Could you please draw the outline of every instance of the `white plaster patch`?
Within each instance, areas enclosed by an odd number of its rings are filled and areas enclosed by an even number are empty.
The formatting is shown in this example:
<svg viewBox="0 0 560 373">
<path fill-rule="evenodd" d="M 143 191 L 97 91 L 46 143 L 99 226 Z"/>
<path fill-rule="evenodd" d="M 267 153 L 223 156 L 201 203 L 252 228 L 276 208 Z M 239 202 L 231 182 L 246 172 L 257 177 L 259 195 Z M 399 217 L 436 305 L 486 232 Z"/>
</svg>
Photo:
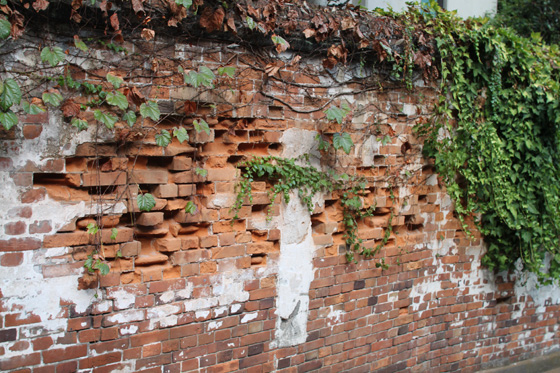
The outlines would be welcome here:
<svg viewBox="0 0 560 373">
<path fill-rule="evenodd" d="M 195 316 L 197 319 L 204 318 L 208 317 L 210 315 L 210 311 L 208 310 L 204 310 L 206 311 L 197 311 L 195 312 Z"/>
<path fill-rule="evenodd" d="M 241 304 L 233 304 L 231 307 L 231 313 L 235 313 L 239 311 L 241 308 L 242 307 Z"/>
<path fill-rule="evenodd" d="M 139 321 L 144 321 L 144 310 L 128 310 L 122 312 L 111 314 L 105 319 L 111 323 L 118 324 L 122 324 Z"/>
<path fill-rule="evenodd" d="M 215 322 L 217 321 L 213 321 L 208 324 L 207 331 L 210 331 L 218 329 L 223 325 L 223 322 L 221 321 Z"/>
<path fill-rule="evenodd" d="M 312 236 L 310 216 L 307 207 L 303 205 L 297 194 L 291 192 L 289 204 L 283 206 L 281 230 L 282 230 L 282 238 L 280 244 L 280 254 L 277 285 L 277 320 L 275 334 L 275 346 L 280 347 L 292 346 L 305 342 L 307 335 L 307 323 L 309 303 L 309 288 L 314 276 L 314 271 L 312 261 L 315 248 Z"/>
<path fill-rule="evenodd" d="M 126 327 L 122 327 L 120 330 L 120 334 L 123 335 L 128 335 L 135 334 L 138 330 L 138 326 L 134 325 L 130 325 Z"/>
<path fill-rule="evenodd" d="M 257 312 L 249 313 L 244 314 L 241 319 L 240 322 L 241 323 L 246 323 L 256 319 L 258 316 L 258 310 Z"/>
<path fill-rule="evenodd" d="M 334 306 L 331 305 L 329 308 L 329 312 L 326 318 L 327 318 L 327 326 L 333 326 L 341 322 L 345 313 L 342 309 L 334 309 Z"/>
<path fill-rule="evenodd" d="M 112 292 L 112 297 L 114 301 L 116 308 L 121 309 L 126 309 L 132 307 L 135 303 L 135 298 L 136 298 L 135 294 L 129 292 L 123 289 L 118 289 L 120 290 Z"/>
</svg>

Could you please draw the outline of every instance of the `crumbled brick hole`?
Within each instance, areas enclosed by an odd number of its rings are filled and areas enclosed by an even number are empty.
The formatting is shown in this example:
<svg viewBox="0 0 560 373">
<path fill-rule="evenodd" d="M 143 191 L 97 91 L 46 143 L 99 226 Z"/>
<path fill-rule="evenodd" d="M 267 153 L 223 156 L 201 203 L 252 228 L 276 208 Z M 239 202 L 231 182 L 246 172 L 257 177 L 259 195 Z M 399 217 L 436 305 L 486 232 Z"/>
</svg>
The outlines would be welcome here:
<svg viewBox="0 0 560 373">
<path fill-rule="evenodd" d="M 252 254 L 251 257 L 251 266 L 261 266 L 266 265 L 266 254 Z"/>
</svg>

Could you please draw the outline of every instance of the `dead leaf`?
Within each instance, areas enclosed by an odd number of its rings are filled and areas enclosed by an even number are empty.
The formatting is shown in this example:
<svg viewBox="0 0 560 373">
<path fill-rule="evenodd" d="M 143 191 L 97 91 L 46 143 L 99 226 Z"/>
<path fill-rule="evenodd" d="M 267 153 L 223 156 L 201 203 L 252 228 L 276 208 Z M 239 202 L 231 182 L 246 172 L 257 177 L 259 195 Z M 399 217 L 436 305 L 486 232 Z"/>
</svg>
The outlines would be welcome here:
<svg viewBox="0 0 560 373">
<path fill-rule="evenodd" d="M 297 64 L 298 64 L 301 59 L 301 56 L 299 55 L 295 55 L 297 56 L 293 57 L 289 64 L 289 66 L 293 66 Z"/>
<path fill-rule="evenodd" d="M 143 1 L 141 0 L 132 0 L 132 4 L 134 12 L 139 16 L 142 17 L 144 17 L 145 13 L 143 6 Z"/>
<path fill-rule="evenodd" d="M 77 23 L 80 23 L 82 19 L 82 17 L 76 10 L 72 9 L 70 17 L 71 20 Z"/>
<path fill-rule="evenodd" d="M 61 108 L 62 112 L 65 117 L 74 117 L 78 115 L 79 115 L 81 109 L 80 105 L 74 102 L 74 100 L 70 98 L 70 99 L 66 100 L 61 106 Z"/>
<path fill-rule="evenodd" d="M 11 8 L 7 5 L 0 5 L 0 11 L 9 16 L 13 13 L 12 12 Z"/>
<path fill-rule="evenodd" d="M 254 18 L 259 19 L 260 19 L 260 13 L 258 9 L 256 9 L 252 6 L 248 4 L 247 5 L 247 13 Z"/>
<path fill-rule="evenodd" d="M 118 31 L 120 28 L 120 26 L 118 18 L 117 13 L 113 13 L 110 18 L 110 21 L 111 25 L 115 31 Z"/>
<path fill-rule="evenodd" d="M 50 3 L 46 0 L 36 0 L 32 5 L 32 7 L 38 12 L 47 9 Z"/>
<path fill-rule="evenodd" d="M 127 100 L 132 104 L 139 106 L 143 103 L 147 101 L 146 100 L 144 96 L 136 87 L 133 87 L 129 89 L 125 89 L 123 93 L 127 96 Z"/>
<path fill-rule="evenodd" d="M 306 38 L 311 38 L 309 37 L 315 36 L 316 32 L 315 30 L 308 28 L 303 31 L 303 32 Z"/>
<path fill-rule="evenodd" d="M 346 30 L 354 28 L 354 27 L 356 24 L 356 23 L 351 17 L 347 17 L 343 19 L 341 25 L 342 30 Z"/>
<path fill-rule="evenodd" d="M 144 40 L 148 41 L 152 40 L 155 36 L 155 31 L 150 29 L 144 28 L 141 32 L 141 36 Z"/>
<path fill-rule="evenodd" d="M 268 76 L 273 76 L 277 73 L 281 67 L 282 66 L 278 65 L 278 61 L 274 63 L 267 64 L 265 68 L 265 71 Z"/>
<path fill-rule="evenodd" d="M 346 62 L 348 51 L 344 46 L 340 45 L 332 45 L 328 50 L 328 56 L 332 56 L 333 57 L 337 60 L 342 62 Z"/>
<path fill-rule="evenodd" d="M 197 112 L 197 103 L 192 101 L 185 101 L 184 106 L 185 115 L 188 115 L 193 114 Z"/>
<path fill-rule="evenodd" d="M 105 16 L 107 16 L 108 9 L 109 10 L 110 10 L 112 6 L 112 3 L 108 2 L 107 0 L 103 0 L 99 5 L 101 11 L 105 13 Z"/>
<path fill-rule="evenodd" d="M 177 27 L 178 23 L 187 17 L 187 10 L 184 6 L 180 6 L 176 4 L 174 0 L 168 0 L 167 3 L 171 12 L 172 16 L 168 21 L 168 26 L 175 27 Z"/>
<path fill-rule="evenodd" d="M 230 31 L 231 31 L 235 34 L 237 34 L 237 31 L 234 19 L 230 16 L 231 17 L 228 17 L 226 24 Z"/>
<path fill-rule="evenodd" d="M 207 32 L 211 32 L 216 30 L 220 30 L 222 26 L 225 13 L 222 7 L 220 7 L 214 10 L 212 8 L 206 7 L 202 13 L 199 23 L 201 27 L 205 28 Z"/>
<path fill-rule="evenodd" d="M 336 65 L 339 62 L 333 57 L 331 56 L 324 60 L 323 59 L 323 64 L 324 68 L 329 69 L 333 69 Z"/>
<path fill-rule="evenodd" d="M 78 12 L 82 5 L 82 0 L 72 0 L 71 6 L 72 8 L 70 19 L 75 22 L 78 23 L 80 23 L 82 19 L 82 17 Z"/>
<path fill-rule="evenodd" d="M 11 24 L 11 35 L 13 39 L 17 39 L 18 38 L 22 35 L 25 29 L 24 28 L 24 16 L 16 10 L 14 11 L 13 11 L 9 18 L 9 20 Z"/>
<path fill-rule="evenodd" d="M 367 48 L 369 45 L 370 44 L 368 40 L 364 39 L 363 39 L 359 42 L 358 47 L 360 49 Z"/>
</svg>

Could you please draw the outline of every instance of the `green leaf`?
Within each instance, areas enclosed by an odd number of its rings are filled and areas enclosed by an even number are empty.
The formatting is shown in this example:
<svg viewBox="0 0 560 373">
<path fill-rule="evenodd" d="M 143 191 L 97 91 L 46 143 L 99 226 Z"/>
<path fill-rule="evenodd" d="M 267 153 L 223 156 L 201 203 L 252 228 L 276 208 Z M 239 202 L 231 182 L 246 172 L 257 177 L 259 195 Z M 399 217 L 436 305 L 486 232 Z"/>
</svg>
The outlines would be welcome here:
<svg viewBox="0 0 560 373">
<path fill-rule="evenodd" d="M 96 268 L 100 271 L 100 274 L 104 276 L 109 274 L 110 272 L 110 268 L 108 264 L 103 262 L 99 262 L 96 264 Z"/>
<path fill-rule="evenodd" d="M 93 267 L 92 269 L 93 261 L 93 256 L 91 255 L 90 254 L 84 263 L 84 266 L 90 273 L 93 272 Z"/>
<path fill-rule="evenodd" d="M 254 21 L 252 17 L 248 16 L 247 16 L 246 20 L 249 28 L 252 30 L 257 26 L 256 22 Z"/>
<path fill-rule="evenodd" d="M 391 137 L 389 135 L 386 135 L 382 138 L 377 139 L 377 141 L 381 142 L 381 144 L 385 146 L 386 145 L 391 142 Z"/>
<path fill-rule="evenodd" d="M 350 135 L 348 133 L 344 133 L 341 135 L 340 133 L 336 133 L 333 137 L 333 144 L 334 148 L 338 150 L 338 149 L 342 148 L 346 154 L 349 154 L 353 145 L 354 145 Z"/>
<path fill-rule="evenodd" d="M 215 75 L 209 68 L 205 66 L 201 66 L 198 72 L 193 71 L 189 71 L 189 74 L 184 73 L 184 82 L 191 85 L 196 88 L 200 86 L 204 86 L 208 88 L 214 88 L 213 81 L 215 79 Z"/>
<path fill-rule="evenodd" d="M 109 72 L 106 76 L 107 81 L 112 84 L 115 89 L 119 89 L 122 83 L 123 83 L 123 79 L 121 77 L 115 76 L 110 73 Z"/>
<path fill-rule="evenodd" d="M 6 39 L 10 36 L 11 30 L 11 24 L 8 20 L 4 19 L 0 19 L 0 39 Z"/>
<path fill-rule="evenodd" d="M 113 129 L 115 124 L 116 123 L 118 119 L 116 116 L 106 113 L 105 113 L 100 110 L 95 110 L 94 113 L 94 118 L 98 121 L 102 123 L 109 129 Z"/>
<path fill-rule="evenodd" d="M 139 194 L 137 197 L 137 204 L 140 211 L 144 211 L 148 212 L 152 210 L 155 206 L 156 203 L 154 198 L 150 193 L 147 193 L 143 194 Z"/>
<path fill-rule="evenodd" d="M 160 111 L 157 103 L 153 101 L 149 101 L 145 103 L 143 103 L 140 107 L 140 113 L 142 117 L 151 119 L 154 121 L 158 121 L 160 117 Z"/>
<path fill-rule="evenodd" d="M 116 240 L 118 232 L 119 231 L 115 228 L 112 228 L 111 230 L 111 234 L 110 239 L 112 240 Z"/>
<path fill-rule="evenodd" d="M 106 100 L 110 105 L 116 106 L 120 108 L 122 110 L 126 110 L 128 107 L 128 101 L 125 95 L 117 91 L 115 93 L 111 92 L 107 93 Z"/>
<path fill-rule="evenodd" d="M 82 131 L 87 129 L 88 127 L 88 122 L 85 120 L 80 119 L 76 118 L 73 118 L 71 121 L 72 126 L 76 127 L 78 130 Z"/>
<path fill-rule="evenodd" d="M 197 206 L 191 201 L 190 201 L 186 204 L 185 208 L 185 212 L 192 215 L 196 214 L 197 208 Z"/>
<path fill-rule="evenodd" d="M 52 49 L 49 47 L 44 47 L 41 52 L 40 57 L 42 61 L 43 62 L 47 62 L 53 67 L 57 65 L 59 63 L 65 60 L 66 56 L 63 50 L 59 47 L 53 47 Z"/>
<path fill-rule="evenodd" d="M 97 233 L 99 229 L 99 228 L 96 223 L 92 223 L 94 222 L 90 223 L 86 226 L 88 234 L 93 235 Z"/>
<path fill-rule="evenodd" d="M 136 115 L 134 111 L 128 111 L 128 112 L 124 114 L 122 119 L 126 121 L 129 126 L 131 127 L 135 124 L 136 120 Z"/>
<path fill-rule="evenodd" d="M 343 106 L 343 108 L 341 108 L 334 106 L 329 107 L 325 112 L 326 116 L 327 116 L 327 120 L 331 121 L 335 121 L 340 124 L 341 124 L 344 118 L 346 117 L 350 110 L 348 106 Z"/>
<path fill-rule="evenodd" d="M 18 119 L 16 115 L 10 110 L 6 112 L 4 112 L 0 111 L 0 122 L 2 125 L 6 130 L 10 130 L 12 127 L 18 123 Z"/>
<path fill-rule="evenodd" d="M 203 119 L 201 119 L 200 122 L 196 120 L 193 121 L 193 124 L 195 129 L 199 134 L 202 130 L 203 131 L 208 135 L 210 135 L 210 129 L 207 122 Z"/>
<path fill-rule="evenodd" d="M 219 67 L 218 70 L 218 75 L 226 75 L 231 78 L 234 78 L 236 68 L 231 66 L 226 66 L 224 67 Z"/>
<path fill-rule="evenodd" d="M 60 93 L 56 92 L 46 92 L 42 94 L 42 99 L 45 104 L 51 104 L 51 105 L 56 107 L 60 105 L 63 99 L 62 95 Z"/>
<path fill-rule="evenodd" d="M 208 173 L 209 172 L 205 169 L 200 168 L 196 168 L 195 170 L 195 174 L 196 174 L 202 177 L 206 177 Z"/>
<path fill-rule="evenodd" d="M 74 43 L 75 47 L 84 52 L 87 52 L 89 48 L 87 46 L 77 35 L 75 36 L 74 37 Z"/>
<path fill-rule="evenodd" d="M 274 34 L 271 38 L 274 44 L 287 45 L 288 43 L 285 39 L 279 36 L 275 35 Z"/>
<path fill-rule="evenodd" d="M 188 9 L 189 8 L 190 8 L 192 4 L 192 0 L 174 0 L 177 5 L 181 5 Z"/>
<path fill-rule="evenodd" d="M 45 111 L 44 109 L 34 104 L 31 104 L 27 101 L 23 101 L 22 104 L 22 106 L 24 110 L 27 114 L 34 115 L 40 114 L 41 113 Z"/>
<path fill-rule="evenodd" d="M 8 78 L 2 84 L 2 88 L 0 96 L 0 107 L 3 111 L 7 111 L 11 106 L 15 104 L 19 104 L 22 96 L 20 88 L 18 84 L 14 79 Z"/>
<path fill-rule="evenodd" d="M 171 141 L 171 135 L 168 130 L 163 129 L 160 134 L 156 134 L 155 138 L 156 142 L 157 145 L 163 147 L 167 147 Z"/>
<path fill-rule="evenodd" d="M 179 128 L 175 128 L 173 131 L 173 136 L 177 138 L 180 143 L 183 143 L 184 141 L 188 141 L 189 137 L 187 130 L 183 127 Z"/>
</svg>

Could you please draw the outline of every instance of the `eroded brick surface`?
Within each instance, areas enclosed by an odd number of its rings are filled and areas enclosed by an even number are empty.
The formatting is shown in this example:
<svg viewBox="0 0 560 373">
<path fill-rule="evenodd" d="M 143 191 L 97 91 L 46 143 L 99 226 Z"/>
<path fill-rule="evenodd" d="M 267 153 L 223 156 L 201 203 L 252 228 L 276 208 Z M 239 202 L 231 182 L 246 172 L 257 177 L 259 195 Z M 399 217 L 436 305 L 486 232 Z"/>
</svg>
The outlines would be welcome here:
<svg viewBox="0 0 560 373">
<path fill-rule="evenodd" d="M 309 217 L 303 236 L 310 238 L 310 283 L 302 296 L 305 302 L 290 305 L 303 324 L 297 324 L 292 316 L 278 316 L 285 278 L 289 277 L 294 287 L 301 281 L 297 271 L 282 278 L 281 271 L 291 271 L 281 258 L 292 231 L 282 224 L 287 206 L 277 203 L 269 212 L 268 180 L 255 180 L 253 202 L 246 201 L 235 220 L 232 212 L 239 162 L 254 156 L 298 154 L 304 144 L 297 139 L 314 138 L 318 130 L 329 136 L 341 130 L 341 125 L 325 122 L 323 112 L 305 113 L 298 112 L 325 103 L 327 92 L 316 77 L 305 75 L 294 65 L 279 69 L 287 83 L 269 82 L 250 53 L 228 51 L 221 45 L 172 44 L 172 54 L 184 57 L 186 65 L 196 58 L 214 68 L 231 61 L 237 68 L 237 76 L 216 89 L 217 113 L 200 104 L 194 116 L 206 118 L 211 134 L 193 132 L 191 116 L 173 115 L 159 126 L 170 131 L 179 124 L 189 127 L 190 146 L 174 140 L 167 148 L 158 147 L 148 126 L 136 130 L 117 127 L 117 141 L 86 141 L 42 163 L 31 157 L 26 163 L 16 145 L 9 156 L 0 158 L 0 169 L 13 193 L 6 203 L 0 246 L 0 325 L 0 370 L 11 371 L 26 368 L 34 371 L 137 371 L 143 369 L 171 372 L 198 370 L 206 372 L 260 371 L 305 372 L 381 371 L 475 371 L 496 361 L 535 356 L 556 348 L 559 340 L 556 289 L 530 289 L 512 273 L 492 274 L 479 266 L 484 247 L 481 238 L 468 239 L 453 215 L 452 205 L 428 162 L 421 157 L 421 145 L 411 129 L 420 118 L 428 118 L 437 93 L 429 87 L 417 87 L 411 92 L 402 89 L 356 94 L 352 100 L 364 110 L 346 125 L 356 145 L 351 155 L 338 154 L 344 172 L 365 176 L 368 182 L 364 203 L 376 206 L 375 215 L 359 222 L 359 234 L 368 248 L 379 244 L 390 224 L 394 232 L 373 259 L 347 263 L 339 195 L 324 195 Z M 185 101 L 194 99 L 193 89 L 166 78 L 159 78 L 158 91 L 151 97 L 165 107 L 184 109 Z M 50 134 L 40 128 L 53 125 L 47 114 L 32 126 L 25 126 L 15 141 L 41 141 Z M 101 278 L 82 267 L 93 251 L 110 265 L 110 274 Z M 383 175 L 409 169 L 413 177 L 393 188 L 394 202 Z M 296 343 L 281 341 L 277 330 L 296 324 L 304 338 Z M 152 193 L 156 203 L 151 212 L 141 212 L 135 202 L 139 193 Z M 294 110 L 266 99 L 259 93 L 260 89 L 291 104 Z M 188 200 L 198 207 L 195 215 L 183 211 Z M 403 115 L 404 105 L 414 106 L 416 115 Z M 90 223 L 101 227 L 96 236 L 87 233 Z M 378 138 L 387 135 L 391 138 L 385 145 Z M 196 172 L 196 167 L 207 170 L 205 177 Z M 97 71 L 95 76 L 105 76 L 108 71 Z M 378 266 L 382 257 L 388 269 Z M 367 123 L 376 123 L 374 134 Z"/>
</svg>

